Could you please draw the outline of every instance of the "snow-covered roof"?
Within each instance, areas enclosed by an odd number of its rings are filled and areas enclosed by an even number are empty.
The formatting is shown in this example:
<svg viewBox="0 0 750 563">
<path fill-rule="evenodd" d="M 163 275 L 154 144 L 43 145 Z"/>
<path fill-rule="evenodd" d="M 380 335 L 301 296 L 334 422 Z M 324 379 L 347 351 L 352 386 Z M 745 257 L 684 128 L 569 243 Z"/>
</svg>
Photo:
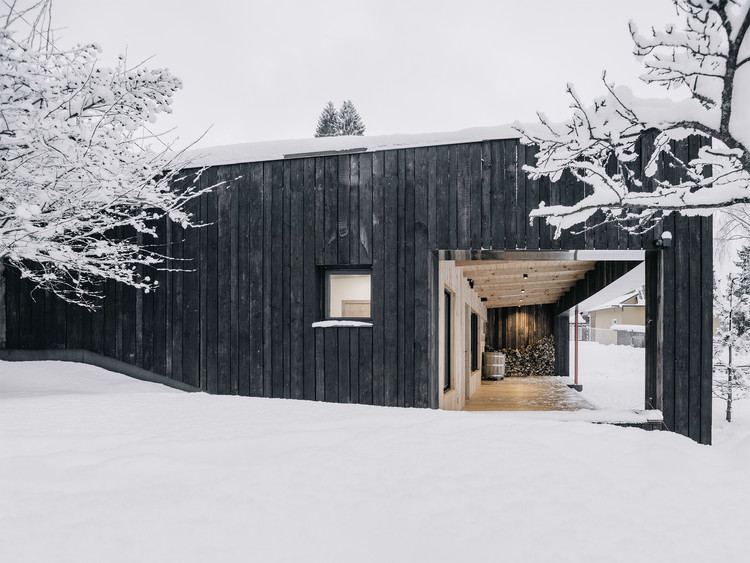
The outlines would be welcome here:
<svg viewBox="0 0 750 563">
<path fill-rule="evenodd" d="M 352 153 L 464 143 L 503 139 L 518 139 L 521 135 L 512 125 L 507 124 L 496 126 L 471 128 L 457 131 L 415 134 L 401 134 L 374 136 L 346 136 L 313 138 L 236 144 L 187 150 L 179 161 L 185 163 L 185 167 L 201 167 L 278 160 L 298 157 L 326 155 L 338 153 Z"/>
<path fill-rule="evenodd" d="M 623 295 L 621 295 L 616 298 L 589 309 L 588 312 L 592 312 L 622 306 L 628 301 L 635 297 L 637 299 L 636 304 L 642 306 L 644 305 L 640 290 L 634 289 Z"/>
</svg>

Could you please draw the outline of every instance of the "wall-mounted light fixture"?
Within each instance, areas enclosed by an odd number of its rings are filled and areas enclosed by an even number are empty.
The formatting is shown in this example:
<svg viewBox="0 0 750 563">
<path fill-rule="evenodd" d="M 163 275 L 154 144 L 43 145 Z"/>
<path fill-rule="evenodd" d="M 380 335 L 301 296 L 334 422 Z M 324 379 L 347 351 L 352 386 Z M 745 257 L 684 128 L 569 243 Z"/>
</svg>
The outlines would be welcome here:
<svg viewBox="0 0 750 563">
<path fill-rule="evenodd" d="M 482 297 L 479 299 L 483 302 L 489 301 L 488 300 L 488 298 L 486 297 Z"/>
<path fill-rule="evenodd" d="M 655 241 L 655 246 L 661 248 L 666 248 L 672 246 L 672 241 L 673 237 L 671 231 L 663 231 L 661 238 Z"/>
<path fill-rule="evenodd" d="M 474 283 L 473 279 L 468 279 L 469 287 L 473 289 L 474 285 Z"/>
<path fill-rule="evenodd" d="M 528 274 L 526 273 L 523 274 L 523 279 L 528 279 Z"/>
<path fill-rule="evenodd" d="M 523 287 L 521 290 L 521 293 L 525 293 L 525 289 Z"/>
</svg>

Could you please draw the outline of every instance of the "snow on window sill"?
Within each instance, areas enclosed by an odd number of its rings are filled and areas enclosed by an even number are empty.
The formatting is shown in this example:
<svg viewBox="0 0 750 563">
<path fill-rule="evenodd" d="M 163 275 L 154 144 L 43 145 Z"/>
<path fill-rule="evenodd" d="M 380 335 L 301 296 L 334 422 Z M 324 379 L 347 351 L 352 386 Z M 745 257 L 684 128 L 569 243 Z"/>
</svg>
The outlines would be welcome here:
<svg viewBox="0 0 750 563">
<path fill-rule="evenodd" d="M 312 323 L 312 328 L 321 328 L 344 327 L 371 327 L 373 326 L 371 322 L 367 322 L 347 320 L 328 320 L 326 321 L 320 321 Z"/>
</svg>

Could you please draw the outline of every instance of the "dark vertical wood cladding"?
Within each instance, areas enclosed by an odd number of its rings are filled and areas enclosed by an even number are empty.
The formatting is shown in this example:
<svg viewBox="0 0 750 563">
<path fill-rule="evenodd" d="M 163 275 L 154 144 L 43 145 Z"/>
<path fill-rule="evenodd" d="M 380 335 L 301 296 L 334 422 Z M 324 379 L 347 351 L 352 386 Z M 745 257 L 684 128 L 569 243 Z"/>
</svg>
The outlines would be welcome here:
<svg viewBox="0 0 750 563">
<path fill-rule="evenodd" d="M 397 151 L 385 151 L 384 156 L 385 166 L 383 188 L 384 209 L 383 214 L 383 278 L 383 316 L 378 321 L 383 323 L 385 327 L 383 341 L 383 383 L 384 405 L 397 405 L 398 397 L 398 362 L 397 352 L 398 332 L 395 326 L 398 316 L 397 290 L 398 286 L 397 271 L 398 262 L 397 221 L 397 193 L 398 189 L 397 170 Z"/>
<path fill-rule="evenodd" d="M 537 342 L 553 333 L 554 305 L 533 305 L 518 307 L 497 308 L 488 310 L 488 323 L 486 344 L 497 350 L 507 348 L 519 349 Z"/>
<path fill-rule="evenodd" d="M 711 345 L 713 338 L 713 312 L 712 307 L 702 306 L 701 311 L 700 325 L 701 329 L 700 348 L 700 373 L 691 375 L 699 379 L 700 405 L 700 435 L 691 437 L 705 444 L 711 444 L 712 400 L 712 349 Z M 695 256 L 691 256 L 693 260 L 700 260 L 700 303 L 713 303 L 713 237 L 712 218 L 703 216 L 700 220 L 701 238 L 700 236 L 701 251 Z"/>
<path fill-rule="evenodd" d="M 654 353 L 647 368 L 647 395 L 662 408 L 667 426 L 702 442 L 710 442 L 711 313 L 711 219 L 667 219 L 649 234 L 629 235 L 614 225 L 600 226 L 584 233 L 565 233 L 558 240 L 549 226 L 536 220 L 530 225 L 527 214 L 540 203 L 572 203 L 585 195 L 584 187 L 566 173 L 557 184 L 527 179 L 521 167 L 532 162 L 535 149 L 502 139 L 471 143 L 210 167 L 200 177 L 201 187 L 226 182 L 194 202 L 192 211 L 206 227 L 187 231 L 161 220 L 153 244 L 183 271 L 151 273 L 161 288 L 146 296 L 108 281 L 101 310 L 89 315 L 39 291 L 29 295 L 30 286 L 11 268 L 6 268 L 6 347 L 11 348 L 86 348 L 215 393 L 426 407 L 438 406 L 435 321 L 437 250 L 508 249 L 646 249 L 647 261 L 648 340 Z M 321 275 L 324 267 L 339 265 L 372 267 L 372 328 L 312 328 L 322 313 Z M 530 325 L 518 312 L 492 313 L 488 336 L 493 347 L 519 347 L 549 333 L 553 317 L 631 268 L 633 263 L 601 263 L 553 307 L 539 307 Z M 675 234 L 674 247 L 657 252 L 653 242 L 666 228 Z M 692 140 L 679 151 L 695 152 L 700 145 Z M 647 152 L 651 139 L 644 139 L 641 152 Z M 643 190 L 651 189 L 652 182 L 644 177 Z M 674 173 L 661 163 L 661 174 Z"/>
<path fill-rule="evenodd" d="M 304 347 L 303 356 L 303 398 L 313 400 L 319 397 L 316 390 L 316 336 L 311 324 L 319 318 L 318 303 L 318 278 L 315 274 L 315 236 L 316 232 L 315 223 L 315 203 L 316 199 L 315 163 L 314 159 L 308 159 L 303 162 L 303 171 L 301 191 L 303 223 L 302 228 L 303 241 L 300 245 L 303 253 L 302 274 L 303 293 L 302 298 L 304 305 L 302 330 Z M 260 366 L 261 358 L 257 357 L 257 365 Z M 251 369 L 256 369 L 253 361 Z M 254 299 L 250 300 L 253 305 Z"/>
<path fill-rule="evenodd" d="M 22 292 L 20 276 L 8 266 L 3 267 L 5 298 L 5 334 L 2 340 L 7 348 L 12 349 L 24 348 L 28 346 L 27 342 L 22 342 L 21 337 L 21 328 L 22 324 L 20 312 L 24 296 L 28 294 L 28 290 Z M 45 331 L 45 341 L 51 340 L 46 333 L 51 331 Z M 45 312 L 51 314 L 51 309 L 45 308 Z M 39 326 L 36 330 L 42 329 Z M 48 302 L 52 302 L 51 298 Z"/>
<path fill-rule="evenodd" d="M 711 304 L 713 299 L 711 238 L 713 229 L 709 218 L 676 217 L 663 225 L 665 230 L 671 230 L 674 235 L 673 246 L 657 253 L 647 269 L 646 290 L 656 290 L 656 297 L 647 295 L 647 302 L 656 307 L 656 343 L 655 366 L 647 365 L 647 374 L 652 376 L 654 383 L 647 379 L 647 393 L 650 385 L 656 395 L 656 407 L 662 410 L 665 426 L 669 429 L 707 444 L 711 443 L 711 414 L 712 308 L 701 304 Z"/>
<path fill-rule="evenodd" d="M 645 319 L 646 323 L 645 330 L 646 348 L 653 351 L 657 350 L 657 337 L 659 317 L 659 304 L 660 298 L 658 292 L 659 262 L 660 253 L 656 251 L 647 251 L 644 264 L 646 270 L 645 277 L 646 281 L 645 288 Z M 647 354 L 645 369 L 645 389 L 644 404 L 646 409 L 661 409 L 661 386 L 657 376 L 657 354 Z"/>
<path fill-rule="evenodd" d="M 372 297 L 371 312 L 373 322 L 372 335 L 372 403 L 376 405 L 385 405 L 385 343 L 386 321 L 385 280 L 385 221 L 384 217 L 385 209 L 385 171 L 384 153 L 375 153 L 372 158 L 373 174 L 372 198 L 373 203 L 372 256 L 372 265 L 373 271 L 371 293 Z"/>
<path fill-rule="evenodd" d="M 291 244 L 291 241 L 303 241 L 304 212 L 303 161 L 294 159 L 291 163 L 290 173 L 289 216 L 289 238 L 287 242 L 289 250 L 289 260 L 285 268 L 286 274 L 289 278 L 289 326 L 284 335 L 288 339 L 289 353 L 289 396 L 296 399 L 304 399 L 304 357 L 305 341 L 304 318 L 304 268 L 296 265 L 304 265 L 304 244 Z"/>
<path fill-rule="evenodd" d="M 565 377 L 570 376 L 570 319 L 564 315 L 559 315 L 554 318 L 554 336 L 555 358 L 555 375 Z"/>
<path fill-rule="evenodd" d="M 413 345 L 414 354 L 413 359 L 413 405 L 419 407 L 429 407 L 429 334 L 416 335 L 418 329 L 429 330 L 430 291 L 429 280 L 429 253 L 419 250 L 429 247 L 429 197 L 428 188 L 429 174 L 428 170 L 429 154 L 428 149 L 421 148 L 415 150 L 414 207 L 414 240 L 410 255 L 414 262 L 413 274 L 413 319 L 414 325 L 409 336 Z"/>
</svg>

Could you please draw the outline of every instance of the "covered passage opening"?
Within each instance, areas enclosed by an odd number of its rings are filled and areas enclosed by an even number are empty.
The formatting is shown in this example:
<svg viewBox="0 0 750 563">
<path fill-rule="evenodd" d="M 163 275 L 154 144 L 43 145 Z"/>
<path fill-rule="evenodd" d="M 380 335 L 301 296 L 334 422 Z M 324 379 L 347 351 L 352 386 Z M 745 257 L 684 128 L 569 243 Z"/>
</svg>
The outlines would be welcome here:
<svg viewBox="0 0 750 563">
<path fill-rule="evenodd" d="M 512 251 L 450 252 L 441 252 L 439 268 L 439 289 L 450 298 L 439 300 L 438 322 L 439 376 L 441 385 L 440 408 L 456 410 L 576 410 L 597 408 L 568 387 L 569 366 L 570 312 L 576 302 L 585 300 L 642 264 L 646 254 L 641 251 Z"/>
</svg>

